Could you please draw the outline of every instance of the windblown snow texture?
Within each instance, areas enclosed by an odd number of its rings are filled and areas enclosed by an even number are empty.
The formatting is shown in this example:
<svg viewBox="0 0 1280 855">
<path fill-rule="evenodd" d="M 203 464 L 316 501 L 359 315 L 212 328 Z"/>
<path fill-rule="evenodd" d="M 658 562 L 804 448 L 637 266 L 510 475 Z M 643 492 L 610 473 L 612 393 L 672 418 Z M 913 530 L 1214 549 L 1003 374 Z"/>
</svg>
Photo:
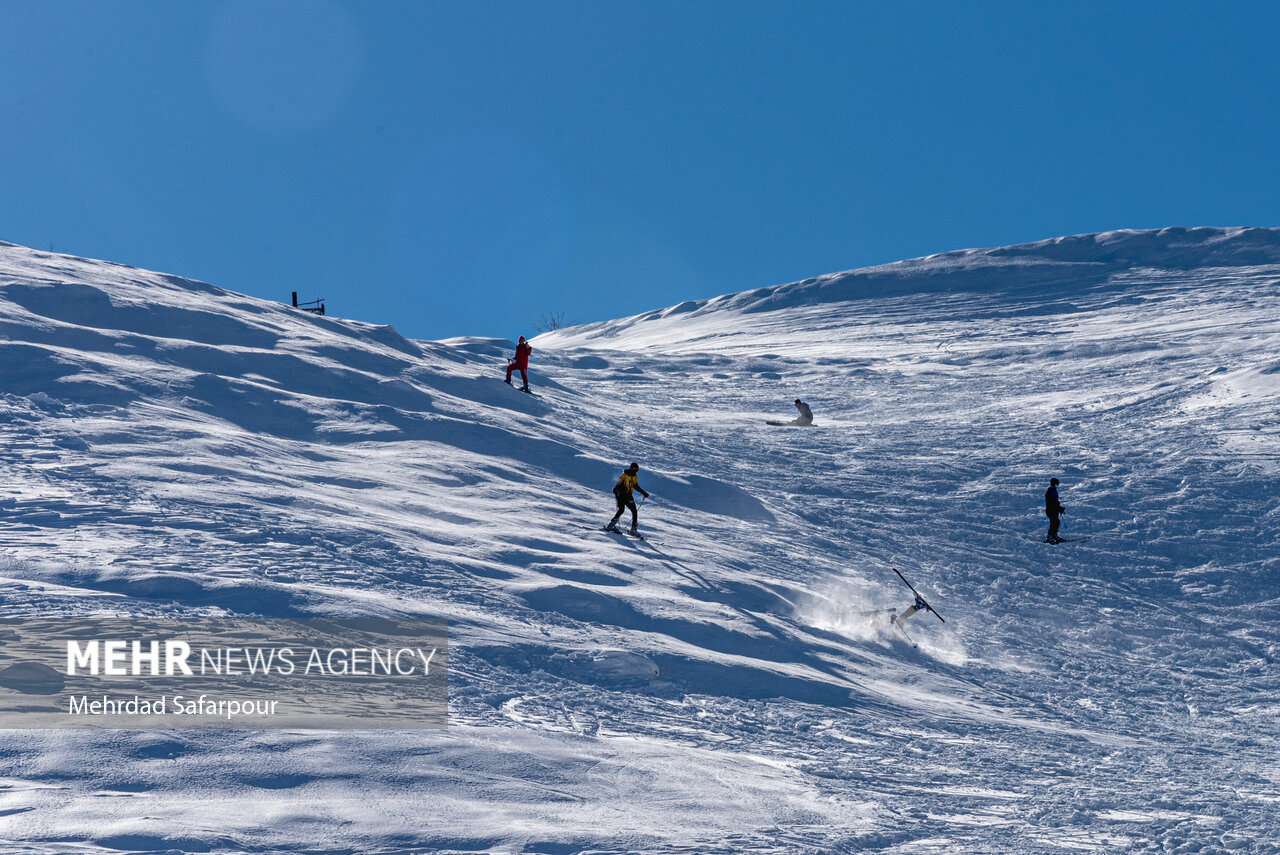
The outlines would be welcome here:
<svg viewBox="0 0 1280 855">
<path fill-rule="evenodd" d="M 1280 475 L 1280 232 L 1256 229 L 1169 229 L 1081 236 L 1003 249 L 962 251 L 686 304 L 632 318 L 552 332 L 534 341 L 533 398 L 500 384 L 511 340 L 406 341 L 394 329 L 308 314 L 171 276 L 0 244 L 0 596 L 5 615 L 427 615 L 451 621 L 451 728 L 418 732 L 8 732 L 0 737 L 0 843 L 11 852 L 853 852 L 1270 852 L 1280 826 L 1277 523 Z M 653 499 L 640 510 L 649 543 L 592 532 L 614 512 L 610 487 L 633 458 Z M 887 611 L 911 604 L 896 565 L 948 619 L 910 621 L 918 651 L 883 631 Z M 1042 494 L 1050 476 L 1060 477 L 1065 535 L 1089 541 L 1046 546 Z M 819 426 L 799 432 L 767 428 L 799 396 L 811 403 Z"/>
</svg>

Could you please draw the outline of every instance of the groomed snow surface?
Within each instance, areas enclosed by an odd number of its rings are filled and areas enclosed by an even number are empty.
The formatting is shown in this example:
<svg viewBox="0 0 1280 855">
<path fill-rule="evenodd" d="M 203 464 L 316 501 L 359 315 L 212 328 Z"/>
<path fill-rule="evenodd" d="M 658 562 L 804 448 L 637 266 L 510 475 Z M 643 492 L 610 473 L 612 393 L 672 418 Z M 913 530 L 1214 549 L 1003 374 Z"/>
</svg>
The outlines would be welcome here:
<svg viewBox="0 0 1280 855">
<path fill-rule="evenodd" d="M 1013 248 L 952 253 L 673 307 L 628 319 L 553 332 L 533 340 L 533 398 L 500 383 L 510 340 L 407 341 L 390 328 L 320 317 L 175 277 L 0 244 L 0 597 L 4 616 L 429 615 L 451 621 L 451 725 L 447 730 L 386 732 L 170 731 L 6 731 L 0 734 L 0 850 L 17 853 L 191 852 L 408 853 L 815 853 L 1278 852 L 1280 823 L 1280 560 L 1276 530 L 1280 467 L 1280 232 L 1256 229 L 1171 229 L 1074 237 Z M 653 499 L 640 508 L 646 542 L 595 531 L 612 513 L 611 485 L 632 459 Z M 911 604 L 899 567 L 947 620 L 921 612 L 906 625 L 918 648 L 884 630 L 884 610 Z M 1068 544 L 1046 545 L 1042 495 L 1050 476 L 1060 477 Z M 767 428 L 765 419 L 792 419 L 796 396 L 812 404 L 815 427 Z"/>
</svg>

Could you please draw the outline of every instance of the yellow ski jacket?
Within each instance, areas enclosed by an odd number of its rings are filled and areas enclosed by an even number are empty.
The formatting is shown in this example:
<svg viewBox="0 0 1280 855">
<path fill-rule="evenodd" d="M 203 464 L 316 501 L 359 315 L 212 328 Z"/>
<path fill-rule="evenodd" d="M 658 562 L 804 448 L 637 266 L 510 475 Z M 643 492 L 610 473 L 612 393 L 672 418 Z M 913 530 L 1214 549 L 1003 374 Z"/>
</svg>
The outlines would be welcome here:
<svg viewBox="0 0 1280 855">
<path fill-rule="evenodd" d="M 647 497 L 649 494 L 638 485 L 638 475 L 633 474 L 628 470 L 624 470 L 613 490 L 614 494 L 630 498 L 633 491 L 638 491 L 643 495 Z"/>
</svg>

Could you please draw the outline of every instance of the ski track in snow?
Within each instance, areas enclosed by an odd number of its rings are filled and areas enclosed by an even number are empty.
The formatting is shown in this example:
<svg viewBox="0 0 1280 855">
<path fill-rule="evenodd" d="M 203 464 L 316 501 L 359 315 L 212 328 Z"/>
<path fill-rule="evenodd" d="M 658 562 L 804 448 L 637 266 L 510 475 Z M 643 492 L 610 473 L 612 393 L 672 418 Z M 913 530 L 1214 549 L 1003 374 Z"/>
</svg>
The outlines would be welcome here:
<svg viewBox="0 0 1280 855">
<path fill-rule="evenodd" d="M 389 328 L 313 316 L 178 278 L 0 244 L 0 593 L 7 615 L 431 615 L 450 619 L 450 728 L 399 732 L 151 731 L 9 731 L 0 737 L 0 843 L 10 852 L 884 852 L 1273 852 L 1280 822 L 1277 494 L 1280 466 L 1280 254 L 1216 267 L 1196 263 L 1279 244 L 1275 233 L 1169 231 L 949 255 L 869 272 L 883 292 L 827 294 L 862 280 L 837 276 L 545 335 L 533 341 L 533 399 L 500 383 L 510 341 L 407 342 Z M 640 509 L 648 543 L 592 531 L 613 513 L 610 486 L 632 458 L 654 498 Z M 918 650 L 878 629 L 884 611 L 911 603 L 891 569 L 898 566 L 948 621 L 921 612 L 907 623 Z M 1051 475 L 1063 479 L 1064 535 L 1089 541 L 1046 546 L 1041 496 Z M 814 428 L 769 428 L 797 396 L 813 405 Z M 1140 261 L 1094 263 L 1090 251 L 1137 242 Z M 1021 259 L 1053 256 L 1053 289 Z"/>
</svg>

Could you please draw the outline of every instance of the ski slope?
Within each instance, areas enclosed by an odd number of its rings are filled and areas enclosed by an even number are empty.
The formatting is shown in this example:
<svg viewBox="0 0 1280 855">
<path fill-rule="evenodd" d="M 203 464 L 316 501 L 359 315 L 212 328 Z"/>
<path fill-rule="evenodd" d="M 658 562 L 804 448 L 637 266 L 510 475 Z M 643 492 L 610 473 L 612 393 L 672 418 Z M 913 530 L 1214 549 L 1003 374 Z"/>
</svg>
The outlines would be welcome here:
<svg viewBox="0 0 1280 855">
<path fill-rule="evenodd" d="M 450 620 L 450 728 L 436 731 L 5 731 L 0 737 L 0 848 L 7 852 L 712 853 L 1274 852 L 1280 823 L 1280 582 L 1276 527 L 1280 463 L 1280 230 L 1168 229 L 1079 236 L 1014 247 L 956 252 L 700 301 L 533 338 L 532 398 L 500 382 L 511 340 L 406 341 L 393 328 L 313 315 L 177 277 L 0 243 L 0 596 L 5 616 L 432 616 Z M 641 464 L 643 542 L 595 531 L 614 511 L 610 487 L 631 459 Z M 911 604 L 897 566 L 946 619 L 914 615 L 910 644 L 882 630 L 883 611 Z M 1051 475 L 1061 479 L 1066 543 L 1046 546 L 1042 494 Z M 765 419 L 792 419 L 794 397 L 812 404 L 813 428 L 768 428 Z"/>
</svg>

